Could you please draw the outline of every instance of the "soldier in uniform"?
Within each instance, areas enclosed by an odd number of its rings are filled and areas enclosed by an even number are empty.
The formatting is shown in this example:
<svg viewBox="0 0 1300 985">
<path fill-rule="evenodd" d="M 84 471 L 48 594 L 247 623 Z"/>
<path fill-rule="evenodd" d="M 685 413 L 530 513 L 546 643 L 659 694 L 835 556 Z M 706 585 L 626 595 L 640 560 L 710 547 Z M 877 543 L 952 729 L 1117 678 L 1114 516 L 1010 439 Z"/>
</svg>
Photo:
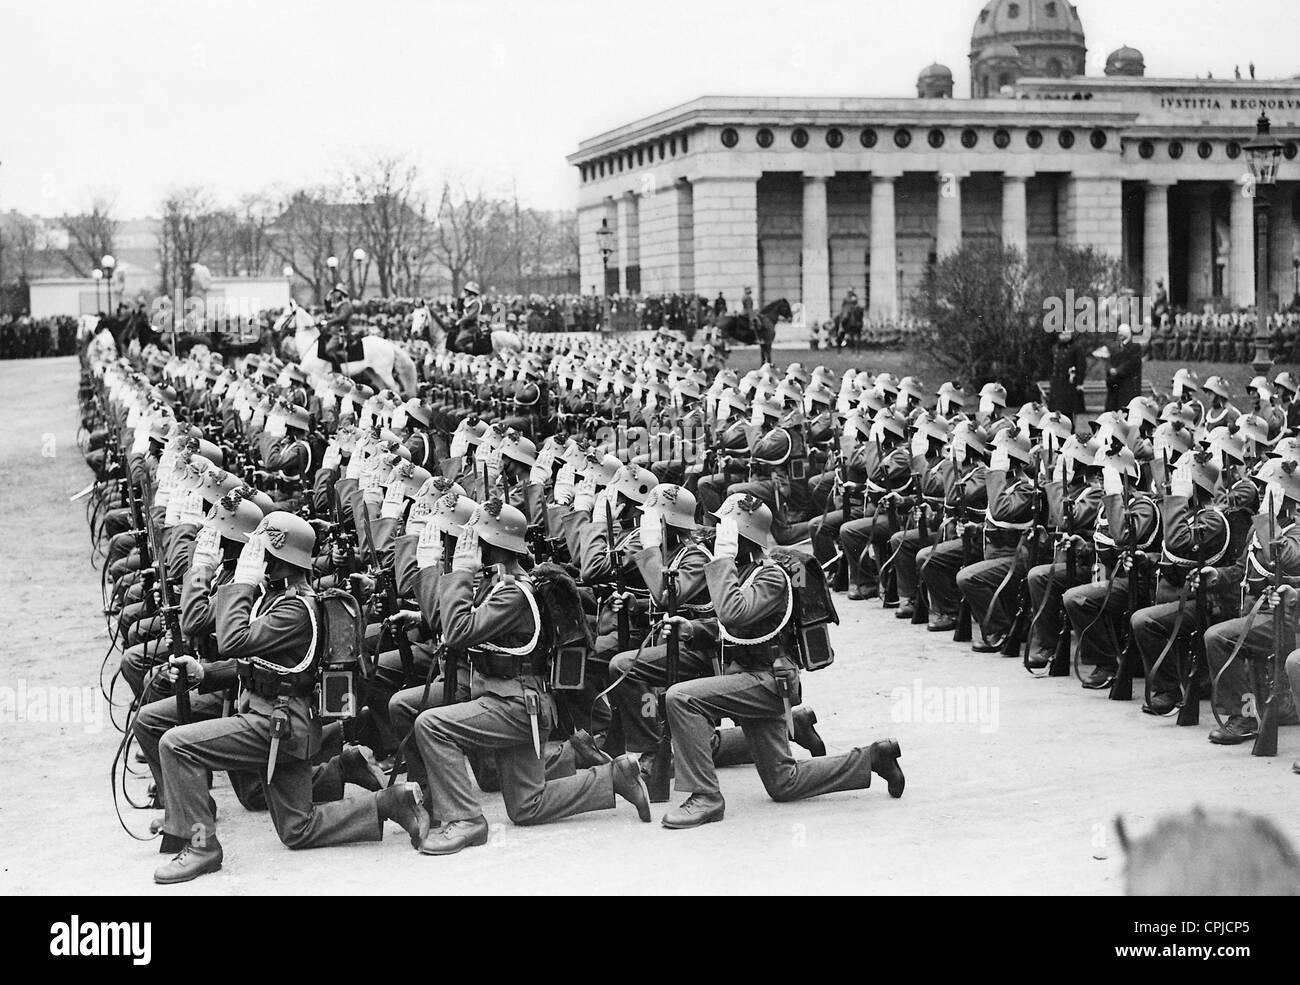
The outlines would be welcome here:
<svg viewBox="0 0 1300 985">
<path fill-rule="evenodd" d="M 427 836 L 429 824 L 418 785 L 402 784 L 371 795 L 312 806 L 312 758 L 320 744 L 320 726 L 310 699 L 314 690 L 319 626 L 307 579 L 316 534 L 304 519 L 280 511 L 269 514 L 244 546 L 230 581 L 216 590 L 218 664 L 208 666 L 188 656 L 179 661 L 196 684 L 240 681 L 245 691 L 240 714 L 171 728 L 159 745 L 161 773 L 166 790 L 163 832 L 186 841 L 176 856 L 154 873 L 156 883 L 185 882 L 221 867 L 223 859 L 207 784 L 208 770 L 275 771 L 265 782 L 265 798 L 278 834 L 288 847 L 305 848 L 382 839 L 384 819 L 398 821 L 416 846 Z"/>
<path fill-rule="evenodd" d="M 770 797 L 779 801 L 797 800 L 829 792 L 869 787 L 873 772 L 886 781 L 892 797 L 901 797 L 906 782 L 897 761 L 901 753 L 895 740 L 885 739 L 842 755 L 798 762 L 790 755 L 785 708 L 800 703 L 799 671 L 784 654 L 795 653 L 793 613 L 794 591 L 786 571 L 767 557 L 771 523 L 770 509 L 750 495 L 729 496 L 718 512 L 719 523 L 714 558 L 705 565 L 705 577 L 717 617 L 724 662 L 724 675 L 681 682 L 670 687 L 666 698 L 676 770 L 675 789 L 689 796 L 679 807 L 663 815 L 665 828 L 687 828 L 722 820 L 725 810 L 711 751 L 714 720 L 727 716 L 739 722 L 751 747 L 759 775 Z"/>
<path fill-rule="evenodd" d="M 433 578 L 427 566 L 417 576 L 417 590 L 424 612 L 438 611 L 444 644 L 467 653 L 473 672 L 470 701 L 424 710 L 415 720 L 414 737 L 428 779 L 431 810 L 440 823 L 418 846 L 423 854 L 445 855 L 488 843 L 488 824 L 469 784 L 465 750 L 479 749 L 494 753 L 508 816 L 516 825 L 539 824 L 587 811 L 612 809 L 617 794 L 632 803 L 643 821 L 650 821 L 649 801 L 637 764 L 628 756 L 548 783 L 540 744 L 556 723 L 555 704 L 546 684 L 549 625 L 539 609 L 535 589 L 520 563 L 527 555 L 525 518 L 517 509 L 494 499 L 479 508 L 458 539 L 451 572 Z"/>
</svg>

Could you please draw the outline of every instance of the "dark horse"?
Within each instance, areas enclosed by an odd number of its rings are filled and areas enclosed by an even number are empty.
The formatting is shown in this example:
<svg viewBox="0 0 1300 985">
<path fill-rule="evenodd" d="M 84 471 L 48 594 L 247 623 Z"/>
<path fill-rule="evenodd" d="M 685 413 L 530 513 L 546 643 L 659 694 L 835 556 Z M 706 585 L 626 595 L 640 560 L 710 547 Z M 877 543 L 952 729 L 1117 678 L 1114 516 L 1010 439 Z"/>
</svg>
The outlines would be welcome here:
<svg viewBox="0 0 1300 985">
<path fill-rule="evenodd" d="M 731 342 L 735 344 L 748 345 L 757 343 L 760 347 L 760 361 L 766 363 L 771 361 L 772 349 L 777 321 L 791 321 L 793 311 L 788 301 L 783 297 L 764 306 L 753 319 L 741 314 L 729 314 L 721 317 L 716 321 L 717 343 Z"/>
</svg>

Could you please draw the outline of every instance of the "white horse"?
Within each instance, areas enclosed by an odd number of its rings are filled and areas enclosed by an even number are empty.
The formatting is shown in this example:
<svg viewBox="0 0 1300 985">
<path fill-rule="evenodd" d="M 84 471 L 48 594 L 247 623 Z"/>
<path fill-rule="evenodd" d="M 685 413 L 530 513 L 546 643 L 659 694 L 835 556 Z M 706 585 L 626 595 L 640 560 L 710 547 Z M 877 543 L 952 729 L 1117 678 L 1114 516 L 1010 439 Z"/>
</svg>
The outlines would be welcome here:
<svg viewBox="0 0 1300 985">
<path fill-rule="evenodd" d="M 418 381 L 415 363 L 401 346 L 380 336 L 365 335 L 362 339 L 364 358 L 342 364 L 339 370 L 346 375 L 353 376 L 368 368 L 376 374 L 385 385 L 406 397 L 417 395 Z M 286 327 L 294 330 L 293 346 L 299 363 L 305 371 L 324 375 L 332 371 L 331 363 L 317 357 L 317 342 L 321 334 L 310 313 L 291 300 L 289 306 L 275 323 L 274 329 L 279 335 Z"/>
</svg>

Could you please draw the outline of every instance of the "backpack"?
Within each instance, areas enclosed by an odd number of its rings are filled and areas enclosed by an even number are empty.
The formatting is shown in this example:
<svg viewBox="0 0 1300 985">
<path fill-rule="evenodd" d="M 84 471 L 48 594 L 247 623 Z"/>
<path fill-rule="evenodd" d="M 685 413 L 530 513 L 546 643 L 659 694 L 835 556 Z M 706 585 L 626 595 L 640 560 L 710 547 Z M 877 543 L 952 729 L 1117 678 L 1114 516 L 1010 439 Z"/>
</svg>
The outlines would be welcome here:
<svg viewBox="0 0 1300 985">
<path fill-rule="evenodd" d="M 340 589 L 327 589 L 315 595 L 315 606 L 317 621 L 317 662 L 319 669 L 319 709 L 322 719 L 343 719 L 355 717 L 359 708 L 358 693 L 361 680 L 368 679 L 373 675 L 373 664 L 364 649 L 365 620 L 359 603 L 353 595 Z"/>
<path fill-rule="evenodd" d="M 789 577 L 794 595 L 794 615 L 798 662 L 802 670 L 815 671 L 829 666 L 835 660 L 829 634 L 829 623 L 839 624 L 839 619 L 821 564 L 810 554 L 788 548 L 773 548 L 769 556 Z"/>
<path fill-rule="evenodd" d="M 550 668 L 550 680 L 553 690 L 580 690 L 584 687 L 586 658 L 594 647 L 594 637 L 585 613 L 576 582 L 564 567 L 550 562 L 537 564 L 528 574 L 541 611 L 546 614 L 543 630 L 543 645 Z"/>
</svg>

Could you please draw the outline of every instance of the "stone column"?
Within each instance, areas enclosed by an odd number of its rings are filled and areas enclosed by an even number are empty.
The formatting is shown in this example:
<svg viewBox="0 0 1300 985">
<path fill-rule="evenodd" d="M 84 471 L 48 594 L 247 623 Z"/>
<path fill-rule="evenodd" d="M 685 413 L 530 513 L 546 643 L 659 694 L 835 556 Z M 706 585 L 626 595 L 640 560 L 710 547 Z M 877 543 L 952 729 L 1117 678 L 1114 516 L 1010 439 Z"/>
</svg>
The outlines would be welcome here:
<svg viewBox="0 0 1300 985">
<path fill-rule="evenodd" d="M 1255 302 L 1255 277 L 1253 197 L 1242 192 L 1250 190 L 1235 182 L 1231 187 L 1229 261 L 1227 293 L 1230 303 L 1237 307 L 1247 307 Z"/>
<path fill-rule="evenodd" d="M 1294 185 L 1290 183 L 1280 183 L 1275 187 L 1270 211 L 1269 248 L 1271 275 L 1271 288 L 1277 297 L 1278 309 L 1288 306 L 1294 292 L 1294 275 L 1292 264 L 1294 253 L 1294 222 L 1292 217 Z"/>
<path fill-rule="evenodd" d="M 1190 202 L 1190 219 L 1188 253 L 1188 309 L 1199 313 L 1202 302 L 1211 296 L 1213 281 L 1213 225 L 1210 196 L 1206 188 L 1195 186 Z"/>
<path fill-rule="evenodd" d="M 807 324 L 819 323 L 830 318 L 830 279 L 829 224 L 826 176 L 805 174 L 803 180 L 802 236 L 802 300 Z"/>
<path fill-rule="evenodd" d="M 936 253 L 940 259 L 960 248 L 962 240 L 962 226 L 961 175 L 951 172 L 942 172 L 938 175 Z"/>
<path fill-rule="evenodd" d="M 761 304 L 765 303 L 760 293 L 758 262 L 757 195 L 757 177 L 719 177 L 701 176 L 692 182 L 694 278 L 696 292 L 712 300 L 721 290 L 732 309 L 738 305 L 745 286 L 752 286 Z"/>
<path fill-rule="evenodd" d="M 600 295 L 603 291 L 603 270 L 602 259 L 597 235 L 602 219 L 606 218 L 606 204 L 602 201 L 580 208 L 578 212 L 578 229 L 580 293 Z"/>
<path fill-rule="evenodd" d="M 897 285 L 897 265 L 895 215 L 895 176 L 873 174 L 870 225 L 870 317 L 891 319 L 898 317 L 899 305 Z"/>
<path fill-rule="evenodd" d="M 617 226 L 616 237 L 620 295 L 629 294 L 628 267 L 639 265 L 639 247 L 638 208 L 636 196 L 632 193 L 625 193 L 616 200 L 617 216 Z"/>
<path fill-rule="evenodd" d="M 1158 283 L 1163 283 L 1167 292 L 1169 285 L 1169 238 L 1168 199 L 1169 183 L 1148 181 L 1145 188 L 1143 290 L 1146 296 L 1155 297 Z"/>
<path fill-rule="evenodd" d="M 1028 236 L 1027 201 L 1026 180 L 1024 176 L 1004 174 L 1002 182 L 1002 246 L 1007 247 L 1015 247 L 1023 254 L 1027 253 Z"/>
</svg>

